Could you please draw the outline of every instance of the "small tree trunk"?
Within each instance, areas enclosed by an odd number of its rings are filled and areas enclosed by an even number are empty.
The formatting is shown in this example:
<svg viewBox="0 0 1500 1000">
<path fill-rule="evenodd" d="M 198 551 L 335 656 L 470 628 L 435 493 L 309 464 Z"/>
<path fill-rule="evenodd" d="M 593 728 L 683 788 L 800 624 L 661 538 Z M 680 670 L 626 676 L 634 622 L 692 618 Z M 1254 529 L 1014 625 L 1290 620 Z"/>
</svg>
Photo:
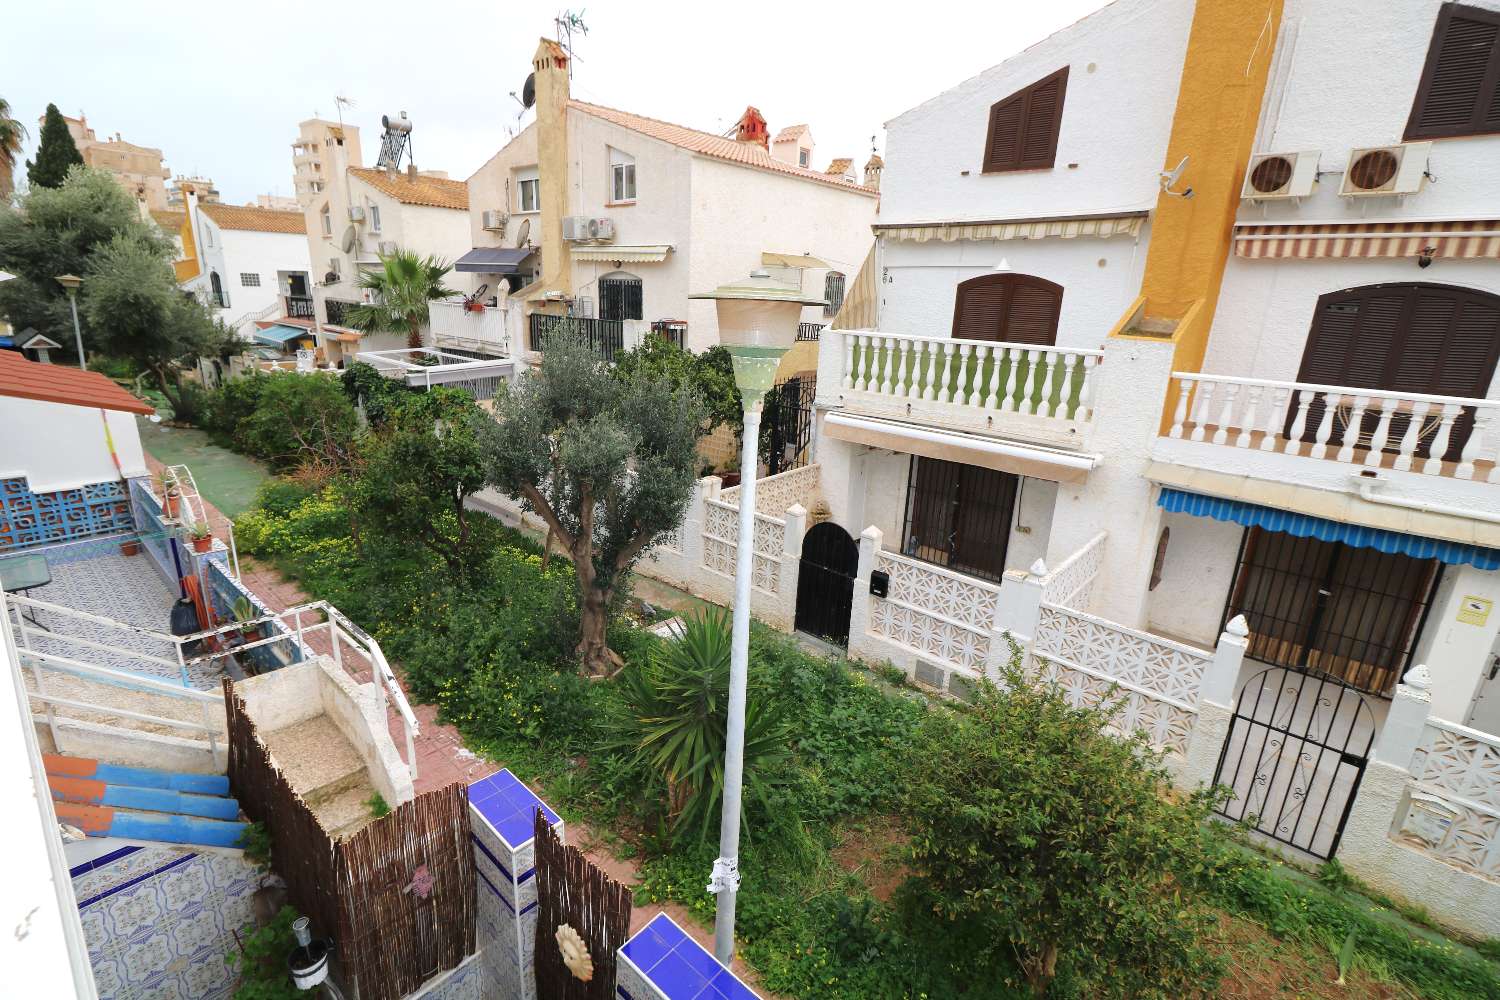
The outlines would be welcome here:
<svg viewBox="0 0 1500 1000">
<path fill-rule="evenodd" d="M 614 657 L 607 644 L 608 605 L 607 596 L 595 587 L 590 586 L 585 589 L 580 609 L 580 637 L 576 650 L 586 674 L 590 676 L 605 676 L 612 672 L 614 665 Z"/>
<path fill-rule="evenodd" d="M 1046 998 L 1051 983 L 1055 977 L 1058 952 L 1057 944 L 1049 941 L 1040 951 L 1027 956 L 1022 962 L 1023 972 L 1036 998 Z"/>
<path fill-rule="evenodd" d="M 415 349 L 423 347 L 423 343 L 420 325 L 416 320 L 409 320 L 408 342 L 408 347 Z"/>
<path fill-rule="evenodd" d="M 541 570 L 544 575 L 548 568 L 554 534 L 553 529 L 549 526 L 544 542 L 544 548 L 541 559 Z"/>
</svg>

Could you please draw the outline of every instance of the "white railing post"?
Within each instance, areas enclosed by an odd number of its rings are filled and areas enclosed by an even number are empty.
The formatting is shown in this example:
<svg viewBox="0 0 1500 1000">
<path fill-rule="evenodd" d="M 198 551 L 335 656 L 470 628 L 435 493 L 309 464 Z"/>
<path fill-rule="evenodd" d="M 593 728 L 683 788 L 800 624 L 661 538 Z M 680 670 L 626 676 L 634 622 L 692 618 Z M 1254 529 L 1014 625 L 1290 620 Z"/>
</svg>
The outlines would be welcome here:
<svg viewBox="0 0 1500 1000">
<path fill-rule="evenodd" d="M 1405 770 L 1409 770 L 1413 755 L 1422 742 L 1431 709 L 1431 675 L 1426 665 L 1418 664 L 1409 671 L 1398 685 L 1384 722 L 1371 749 L 1371 759 Z"/>
<path fill-rule="evenodd" d="M 883 532 L 872 524 L 859 535 L 859 554 L 851 604 L 849 643 L 848 649 L 851 657 L 858 657 L 861 653 L 865 638 L 870 632 L 873 599 L 869 591 L 870 577 L 877 565 L 879 554 L 883 546 Z"/>
<path fill-rule="evenodd" d="M 1215 648 L 1214 654 L 1200 684 L 1199 700 L 1230 708 L 1233 704 L 1238 679 L 1248 646 L 1248 625 L 1243 615 L 1236 615 L 1226 625 Z"/>
</svg>

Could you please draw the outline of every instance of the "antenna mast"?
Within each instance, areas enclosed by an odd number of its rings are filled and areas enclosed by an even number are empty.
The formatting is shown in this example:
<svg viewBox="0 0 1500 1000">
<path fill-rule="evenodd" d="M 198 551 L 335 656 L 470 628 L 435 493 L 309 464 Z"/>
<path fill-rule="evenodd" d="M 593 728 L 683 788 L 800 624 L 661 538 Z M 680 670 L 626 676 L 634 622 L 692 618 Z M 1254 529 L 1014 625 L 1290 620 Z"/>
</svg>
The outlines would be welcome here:
<svg viewBox="0 0 1500 1000">
<path fill-rule="evenodd" d="M 574 62 L 578 59 L 573 46 L 573 34 L 575 30 L 579 35 L 587 36 L 588 30 L 583 18 L 585 10 L 574 12 L 570 10 L 563 10 L 554 19 L 558 42 L 569 56 L 568 64 L 569 80 L 573 77 Z"/>
</svg>

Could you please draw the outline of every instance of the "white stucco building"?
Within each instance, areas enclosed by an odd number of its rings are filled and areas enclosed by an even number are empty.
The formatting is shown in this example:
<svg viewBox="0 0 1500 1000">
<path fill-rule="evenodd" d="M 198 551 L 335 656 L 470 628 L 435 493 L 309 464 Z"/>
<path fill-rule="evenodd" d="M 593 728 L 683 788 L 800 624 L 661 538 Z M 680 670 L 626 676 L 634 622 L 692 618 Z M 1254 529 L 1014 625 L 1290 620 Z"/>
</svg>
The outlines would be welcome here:
<svg viewBox="0 0 1500 1000">
<path fill-rule="evenodd" d="M 293 143 L 294 184 L 305 218 L 306 242 L 313 270 L 313 286 L 288 310 L 296 325 L 315 331 L 317 347 L 327 364 L 338 364 L 358 351 L 405 347 L 405 338 L 398 335 L 362 336 L 342 323 L 344 310 L 368 298 L 357 284 L 360 270 L 380 267 L 380 256 L 401 249 L 436 257 L 450 264 L 469 249 L 467 188 L 463 182 L 449 179 L 442 171 L 419 171 L 413 165 L 397 170 L 363 166 L 358 127 L 317 119 L 300 122 L 298 139 Z M 456 275 L 450 277 L 451 287 L 461 288 Z"/>
<path fill-rule="evenodd" d="M 215 314 L 248 341 L 254 339 L 257 321 L 284 315 L 287 296 L 305 295 L 312 275 L 303 213 L 198 201 L 193 188 L 183 189 L 187 205 L 182 219 L 193 228 L 187 240 L 179 231 L 179 243 L 197 248 L 191 264 L 198 272 L 182 283 L 211 305 Z"/>
<path fill-rule="evenodd" d="M 879 200 L 876 190 L 810 168 L 811 132 L 803 125 L 773 150 L 763 119 L 750 108 L 733 139 L 570 98 L 565 54 L 545 40 L 535 58 L 537 118 L 468 180 L 469 232 L 474 253 L 458 265 L 473 275 L 471 289 L 486 284 L 485 297 L 521 334 L 520 312 L 565 313 L 598 326 L 605 345 L 628 346 L 656 326 L 680 336 L 685 323 L 685 345 L 698 351 L 718 342 L 713 303 L 688 300 L 689 292 L 708 290 L 768 263 L 810 293 L 839 295 L 868 253 Z M 833 311 L 809 306 L 804 321 L 824 325 Z M 486 321 L 481 314 L 470 314 L 470 327 Z M 798 163 L 798 148 L 807 154 L 809 163 Z M 516 311 L 510 296 L 526 304 Z"/>
</svg>

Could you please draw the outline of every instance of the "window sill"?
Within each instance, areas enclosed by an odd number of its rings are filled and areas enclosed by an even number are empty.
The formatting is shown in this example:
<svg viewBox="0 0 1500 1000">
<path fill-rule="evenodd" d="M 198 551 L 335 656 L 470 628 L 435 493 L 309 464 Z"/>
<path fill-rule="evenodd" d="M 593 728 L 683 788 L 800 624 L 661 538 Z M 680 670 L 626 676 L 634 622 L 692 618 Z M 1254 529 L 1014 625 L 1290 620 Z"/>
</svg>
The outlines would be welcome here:
<svg viewBox="0 0 1500 1000">
<path fill-rule="evenodd" d="M 604 207 L 608 208 L 629 207 L 636 205 L 636 199 L 629 199 L 621 201 L 608 201 L 604 203 Z"/>
</svg>

